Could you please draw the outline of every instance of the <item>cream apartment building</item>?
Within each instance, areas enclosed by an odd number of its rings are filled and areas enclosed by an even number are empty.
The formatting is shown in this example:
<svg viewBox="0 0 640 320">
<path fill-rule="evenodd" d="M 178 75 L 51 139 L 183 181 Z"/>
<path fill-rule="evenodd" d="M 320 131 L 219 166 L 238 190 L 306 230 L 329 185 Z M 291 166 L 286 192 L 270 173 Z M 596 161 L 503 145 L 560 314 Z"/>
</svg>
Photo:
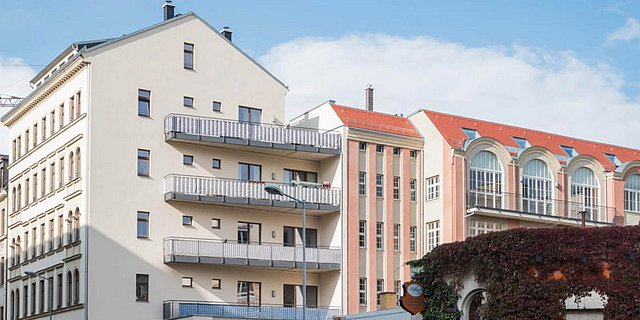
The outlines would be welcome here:
<svg viewBox="0 0 640 320">
<path fill-rule="evenodd" d="M 73 43 L 32 80 L 35 90 L 1 119 L 9 127 L 12 144 L 9 167 L 8 248 L 7 319 L 40 319 L 52 309 L 55 319 L 170 319 L 194 315 L 237 318 L 254 317 L 293 319 L 301 318 L 301 202 L 265 193 L 265 184 L 279 184 L 284 192 L 304 202 L 307 214 L 308 319 L 329 319 L 343 311 L 343 265 L 347 259 L 342 253 L 342 163 L 340 155 L 344 141 L 340 132 L 284 126 L 284 104 L 287 87 L 232 43 L 230 29 L 219 32 L 193 13 L 174 16 L 171 3 L 164 4 L 165 21 L 119 38 Z"/>
</svg>

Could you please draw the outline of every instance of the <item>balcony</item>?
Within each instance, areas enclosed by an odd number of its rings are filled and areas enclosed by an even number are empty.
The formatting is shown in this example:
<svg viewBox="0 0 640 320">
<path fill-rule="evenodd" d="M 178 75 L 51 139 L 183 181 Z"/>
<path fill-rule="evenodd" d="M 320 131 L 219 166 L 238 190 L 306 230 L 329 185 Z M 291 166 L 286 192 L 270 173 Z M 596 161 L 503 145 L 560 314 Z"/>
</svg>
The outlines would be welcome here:
<svg viewBox="0 0 640 320">
<path fill-rule="evenodd" d="M 236 305 L 208 302 L 173 300 L 163 302 L 163 320 L 179 319 L 196 316 L 200 316 L 231 319 L 261 319 L 288 320 L 301 319 L 304 312 L 307 320 L 330 320 L 339 315 L 339 308 L 308 308 L 304 310 L 300 307 L 287 307 L 280 305 L 267 305 L 263 304 L 259 306 Z"/>
<path fill-rule="evenodd" d="M 286 212 L 300 212 L 301 204 L 282 196 L 272 195 L 263 190 L 266 183 L 217 178 L 182 175 L 169 175 L 164 178 L 165 185 L 164 189 L 165 201 L 176 201 L 206 203 L 212 203 L 231 206 L 239 206 L 243 207 L 252 206 L 275 211 Z M 313 188 L 283 184 L 278 184 L 283 192 L 304 202 L 309 214 L 317 214 L 340 211 L 341 192 L 338 188 Z"/>
<path fill-rule="evenodd" d="M 295 269 L 302 268 L 302 246 L 286 246 L 274 243 L 248 244 L 220 240 L 170 237 L 164 240 L 164 263 L 175 263 L 201 264 L 258 267 L 282 269 Z M 306 248 L 307 269 L 318 271 L 331 271 L 340 269 L 341 253 L 339 249 L 323 247 Z"/>
<path fill-rule="evenodd" d="M 478 215 L 500 218 L 504 218 L 557 225 L 566 225 L 581 226 L 583 212 L 585 212 L 586 226 L 594 226 L 619 225 L 623 224 L 623 216 L 618 213 L 615 208 L 596 205 L 589 205 L 587 201 L 583 202 L 578 202 L 563 200 L 538 198 L 506 193 L 498 194 L 474 190 L 475 191 L 467 191 L 467 216 Z"/>
<path fill-rule="evenodd" d="M 341 153 L 341 134 L 336 132 L 325 132 L 317 130 L 304 128 L 293 128 L 286 126 L 280 126 L 268 124 L 252 124 L 230 120 L 183 115 L 171 114 L 165 118 L 164 128 L 166 141 L 176 141 L 231 148 L 235 150 L 243 149 L 251 151 L 310 160 L 321 160 Z"/>
</svg>

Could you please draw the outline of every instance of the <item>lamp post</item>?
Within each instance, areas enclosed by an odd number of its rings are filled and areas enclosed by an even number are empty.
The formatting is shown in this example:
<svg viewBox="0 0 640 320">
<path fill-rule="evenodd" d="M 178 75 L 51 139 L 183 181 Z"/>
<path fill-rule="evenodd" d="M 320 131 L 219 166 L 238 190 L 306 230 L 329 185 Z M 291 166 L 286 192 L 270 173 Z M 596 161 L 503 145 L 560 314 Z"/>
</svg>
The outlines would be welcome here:
<svg viewBox="0 0 640 320">
<path fill-rule="evenodd" d="M 53 318 L 52 307 L 53 309 L 53 284 L 52 284 L 50 279 L 42 276 L 34 272 L 30 271 L 25 271 L 25 274 L 29 276 L 34 276 L 40 278 L 44 280 L 48 283 L 50 289 L 49 292 L 49 304 L 48 309 L 49 319 L 52 320 Z M 36 301 L 32 302 L 35 303 L 35 302 Z"/>
<path fill-rule="evenodd" d="M 297 199 L 283 192 L 278 186 L 274 185 L 266 185 L 264 189 L 269 194 L 282 196 L 290 199 L 302 205 L 302 265 L 302 284 L 303 288 L 302 289 L 303 309 L 302 320 L 306 320 L 307 296 L 306 273 L 307 269 L 306 258 L 306 206 L 305 201 Z"/>
</svg>

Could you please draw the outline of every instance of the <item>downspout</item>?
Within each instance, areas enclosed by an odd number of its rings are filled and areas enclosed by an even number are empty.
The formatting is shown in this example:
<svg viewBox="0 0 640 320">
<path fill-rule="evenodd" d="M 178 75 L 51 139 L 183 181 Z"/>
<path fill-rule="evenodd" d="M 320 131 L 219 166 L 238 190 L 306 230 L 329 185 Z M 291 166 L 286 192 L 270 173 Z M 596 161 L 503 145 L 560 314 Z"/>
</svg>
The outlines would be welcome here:
<svg viewBox="0 0 640 320">
<path fill-rule="evenodd" d="M 85 223 L 85 238 L 84 253 L 85 255 L 84 264 L 85 262 L 84 271 L 85 286 L 84 291 L 84 318 L 85 320 L 89 319 L 88 315 L 89 297 L 89 238 L 90 215 L 91 211 L 90 200 L 90 173 L 89 165 L 91 162 L 91 154 L 92 156 L 91 147 L 92 146 L 91 139 L 91 122 L 92 114 L 91 110 L 92 102 L 92 92 L 91 87 L 92 72 L 91 64 L 88 62 L 87 71 L 87 104 L 86 134 L 87 134 L 85 158 L 85 177 L 86 195 L 85 212 L 86 216 Z"/>
</svg>

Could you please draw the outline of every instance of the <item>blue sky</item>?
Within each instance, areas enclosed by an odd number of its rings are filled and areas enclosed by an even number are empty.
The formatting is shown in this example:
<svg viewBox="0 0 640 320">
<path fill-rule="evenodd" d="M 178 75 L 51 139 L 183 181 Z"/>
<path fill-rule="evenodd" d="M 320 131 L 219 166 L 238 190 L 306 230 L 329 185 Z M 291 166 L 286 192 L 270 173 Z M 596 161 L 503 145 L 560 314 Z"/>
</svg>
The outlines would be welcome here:
<svg viewBox="0 0 640 320">
<path fill-rule="evenodd" d="M 376 88 L 376 108 L 381 111 L 407 114 L 421 107 L 629 146 L 640 147 L 640 137 L 636 133 L 640 109 L 640 3 L 632 1 L 368 1 L 361 0 L 287 1 L 215 1 L 173 0 L 178 12 L 194 11 L 216 28 L 229 25 L 234 32 L 234 42 L 288 85 L 287 116 L 291 117 L 328 99 L 356 106 L 362 105 L 364 87 L 371 82 Z M 5 65 L 14 64 L 45 65 L 73 41 L 115 37 L 161 21 L 163 1 L 80 1 L 4 0 L 0 20 L 0 93 L 22 95 L 27 91 L 26 80 L 41 67 L 22 68 Z"/>
</svg>

